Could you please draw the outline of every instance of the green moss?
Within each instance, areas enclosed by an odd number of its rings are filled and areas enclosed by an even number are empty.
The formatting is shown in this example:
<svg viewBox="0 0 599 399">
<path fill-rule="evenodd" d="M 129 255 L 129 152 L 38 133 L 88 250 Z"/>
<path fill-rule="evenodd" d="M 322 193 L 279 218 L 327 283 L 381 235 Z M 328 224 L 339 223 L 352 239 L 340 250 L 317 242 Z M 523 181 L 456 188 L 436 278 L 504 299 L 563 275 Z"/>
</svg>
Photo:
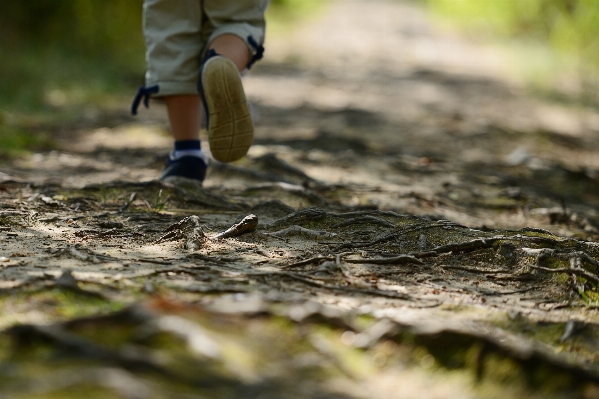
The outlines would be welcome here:
<svg viewBox="0 0 599 399">
<path fill-rule="evenodd" d="M 30 130 L 22 127 L 11 125 L 2 120 L 1 115 L 0 116 L 0 159 L 5 159 L 23 154 L 29 151 L 54 148 L 54 144 L 48 135 Z"/>
<path fill-rule="evenodd" d="M 70 385 L 68 388 L 64 388 L 54 391 L 42 393 L 29 393 L 22 395 L 10 396 L 16 399 L 26 398 L 29 399 L 78 399 L 82 398 L 91 399 L 118 399 L 123 398 L 121 394 L 109 388 L 90 383 L 83 383 Z M 77 369 L 72 371 L 76 373 Z"/>
<path fill-rule="evenodd" d="M 599 303 L 599 293 L 596 291 L 586 291 L 587 298 L 588 298 L 591 303 L 595 304 Z"/>
<path fill-rule="evenodd" d="M 0 308 L 4 310 L 0 312 L 0 323 L 4 325 L 11 324 L 19 318 L 25 316 L 30 312 L 34 313 L 40 311 L 44 313 L 50 320 L 62 320 L 71 318 L 88 316 L 100 313 L 109 313 L 124 308 L 127 304 L 117 301 L 110 301 L 96 297 L 58 288 L 53 288 L 48 290 L 36 291 L 23 291 L 13 295 L 0 297 Z M 16 310 L 18 314 L 14 314 Z"/>
<path fill-rule="evenodd" d="M 559 284 L 566 284 L 568 283 L 570 279 L 570 275 L 569 275 L 565 273 L 557 273 L 552 276 L 553 281 L 554 281 Z"/>
<path fill-rule="evenodd" d="M 357 316 L 353 321 L 354 325 L 360 330 L 363 330 L 373 325 L 377 322 L 376 318 L 369 314 L 364 314 Z"/>
</svg>

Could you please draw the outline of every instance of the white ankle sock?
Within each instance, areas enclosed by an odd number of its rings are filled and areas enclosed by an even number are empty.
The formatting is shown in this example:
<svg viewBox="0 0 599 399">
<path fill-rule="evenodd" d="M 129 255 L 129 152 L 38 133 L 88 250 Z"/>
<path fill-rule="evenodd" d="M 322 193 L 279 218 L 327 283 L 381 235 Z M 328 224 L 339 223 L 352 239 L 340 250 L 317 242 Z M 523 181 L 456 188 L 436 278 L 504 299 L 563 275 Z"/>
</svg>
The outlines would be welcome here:
<svg viewBox="0 0 599 399">
<path fill-rule="evenodd" d="M 170 157 L 171 160 L 177 160 L 185 156 L 194 156 L 200 158 L 206 162 L 208 161 L 206 156 L 202 151 L 201 149 L 190 149 L 186 150 L 175 150 L 171 152 Z"/>
</svg>

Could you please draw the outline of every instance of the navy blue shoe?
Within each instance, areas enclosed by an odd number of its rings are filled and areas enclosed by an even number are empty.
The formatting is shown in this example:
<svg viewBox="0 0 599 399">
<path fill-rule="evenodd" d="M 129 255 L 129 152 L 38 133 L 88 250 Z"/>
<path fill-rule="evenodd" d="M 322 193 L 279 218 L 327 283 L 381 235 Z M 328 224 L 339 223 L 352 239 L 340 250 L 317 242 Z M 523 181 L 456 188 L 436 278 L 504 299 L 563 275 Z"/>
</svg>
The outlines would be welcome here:
<svg viewBox="0 0 599 399">
<path fill-rule="evenodd" d="M 169 177 L 182 177 L 195 180 L 202 182 L 204 180 L 207 168 L 207 163 L 201 158 L 193 156 L 184 156 L 176 160 L 172 160 L 170 156 L 167 159 L 166 164 L 159 180 L 164 180 Z"/>
</svg>

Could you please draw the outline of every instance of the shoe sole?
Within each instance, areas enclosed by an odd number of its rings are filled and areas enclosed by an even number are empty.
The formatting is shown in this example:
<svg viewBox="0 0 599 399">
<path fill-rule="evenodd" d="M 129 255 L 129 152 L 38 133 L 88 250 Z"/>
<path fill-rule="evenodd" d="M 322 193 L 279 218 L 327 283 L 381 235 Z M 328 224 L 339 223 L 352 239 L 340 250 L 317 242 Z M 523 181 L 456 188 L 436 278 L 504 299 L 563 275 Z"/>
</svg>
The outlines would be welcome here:
<svg viewBox="0 0 599 399">
<path fill-rule="evenodd" d="M 208 135 L 211 153 L 216 160 L 223 162 L 231 162 L 241 158 L 248 152 L 253 140 L 254 128 L 249 106 L 243 88 L 240 76 L 236 66 L 228 59 L 218 55 L 207 60 L 203 66 L 201 76 L 202 97 L 208 118 Z"/>
</svg>

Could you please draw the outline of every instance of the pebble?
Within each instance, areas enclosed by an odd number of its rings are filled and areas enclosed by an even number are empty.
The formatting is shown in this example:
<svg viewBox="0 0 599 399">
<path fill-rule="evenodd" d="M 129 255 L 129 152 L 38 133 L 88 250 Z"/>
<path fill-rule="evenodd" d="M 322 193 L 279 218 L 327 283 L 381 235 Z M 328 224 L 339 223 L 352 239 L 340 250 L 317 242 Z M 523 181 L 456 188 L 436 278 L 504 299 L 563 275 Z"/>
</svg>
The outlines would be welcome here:
<svg viewBox="0 0 599 399">
<path fill-rule="evenodd" d="M 9 262 L 10 260 L 10 258 L 6 257 L 0 257 L 0 262 Z"/>
</svg>

